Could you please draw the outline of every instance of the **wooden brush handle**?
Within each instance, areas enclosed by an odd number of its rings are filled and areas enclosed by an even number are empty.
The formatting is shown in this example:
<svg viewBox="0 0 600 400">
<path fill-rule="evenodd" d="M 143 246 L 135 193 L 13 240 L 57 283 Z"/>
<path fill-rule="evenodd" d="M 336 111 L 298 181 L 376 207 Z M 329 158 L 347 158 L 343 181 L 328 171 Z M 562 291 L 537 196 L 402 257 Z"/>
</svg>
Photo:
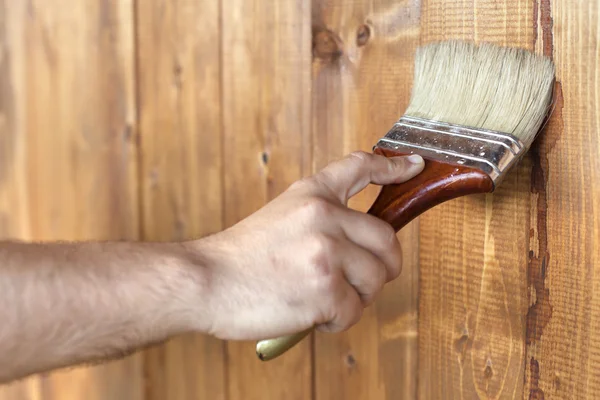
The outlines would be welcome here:
<svg viewBox="0 0 600 400">
<path fill-rule="evenodd" d="M 449 164 L 434 160 L 425 159 L 425 169 L 418 175 L 405 183 L 390 185 L 384 185 L 368 212 L 392 225 L 397 232 L 422 213 L 443 202 L 470 194 L 493 192 L 494 185 L 490 177 L 485 173 L 477 169 L 453 164 Z M 373 152 L 390 157 L 404 154 L 396 153 L 378 148 Z"/>
<path fill-rule="evenodd" d="M 424 212 L 441 203 L 455 198 L 471 194 L 492 192 L 495 186 L 487 174 L 477 169 L 458 165 L 444 163 L 436 160 L 425 159 L 425 166 L 423 171 L 414 178 L 404 183 L 391 185 L 384 185 L 368 212 L 392 225 L 397 232 L 414 219 Z M 257 342 L 256 351 L 259 358 L 264 361 L 273 359 L 284 353 L 308 335 L 314 329 L 309 329 L 299 333 L 274 339 L 268 339 Z M 374 153 L 388 157 L 406 155 L 386 149 L 376 148 Z"/>
</svg>

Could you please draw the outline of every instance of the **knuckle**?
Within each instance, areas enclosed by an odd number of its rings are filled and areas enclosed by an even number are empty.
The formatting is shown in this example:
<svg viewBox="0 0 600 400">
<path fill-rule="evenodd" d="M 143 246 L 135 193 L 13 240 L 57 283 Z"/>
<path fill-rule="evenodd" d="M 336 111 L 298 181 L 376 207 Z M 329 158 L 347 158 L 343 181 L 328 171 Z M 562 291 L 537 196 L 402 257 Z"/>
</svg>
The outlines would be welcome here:
<svg viewBox="0 0 600 400">
<path fill-rule="evenodd" d="M 316 292 L 327 295 L 329 293 L 334 290 L 337 284 L 334 278 L 332 263 L 325 257 L 321 256 L 314 256 L 309 265 L 309 272 L 315 283 Z"/>
<path fill-rule="evenodd" d="M 306 181 L 305 179 L 301 179 L 292 183 L 288 188 L 290 190 L 298 190 L 306 186 Z"/>
<path fill-rule="evenodd" d="M 387 263 L 386 268 L 387 266 L 386 273 L 385 282 L 391 281 L 397 279 L 401 273 L 402 269 L 402 256 L 400 252 L 397 256 L 391 257 L 391 260 Z"/>
<path fill-rule="evenodd" d="M 335 318 L 338 331 L 345 331 L 357 323 L 362 317 L 364 309 L 364 306 L 358 294 L 356 293 L 347 293 L 345 298 L 342 302 L 338 303 L 336 310 L 337 310 L 336 314 L 337 318 Z"/>
<path fill-rule="evenodd" d="M 314 236 L 313 240 L 314 242 L 312 255 L 309 264 L 312 270 L 311 272 L 318 277 L 326 277 L 332 274 L 333 270 L 331 262 L 333 253 L 334 255 L 335 240 L 327 235 L 319 234 Z M 329 285 L 328 281 L 324 282 Z"/>
<path fill-rule="evenodd" d="M 327 256 L 326 255 L 318 253 L 312 257 L 310 263 L 310 273 L 318 278 L 319 278 L 319 286 L 323 286 L 324 282 L 322 281 L 330 275 L 331 271 L 331 266 Z"/>
<path fill-rule="evenodd" d="M 374 283 L 374 293 L 376 293 L 382 290 L 387 280 L 387 271 L 384 265 L 383 266 L 382 264 L 377 266 L 378 273 L 376 274 L 375 275 L 376 279 Z"/>
<path fill-rule="evenodd" d="M 389 163 L 389 168 L 392 169 L 406 170 L 410 167 L 410 163 L 408 161 L 407 157 L 398 157 L 400 158 L 395 158 L 394 161 L 387 159 Z"/>
<path fill-rule="evenodd" d="M 348 158 L 354 160 L 354 162 L 359 162 L 357 163 L 363 164 L 368 162 L 372 160 L 373 156 L 373 155 L 364 151 L 353 151 L 355 152 L 351 152 L 348 156 Z"/>
<path fill-rule="evenodd" d="M 320 330 L 330 332 L 343 332 L 359 322 L 362 317 L 364 310 L 364 306 L 359 296 L 354 293 L 352 294 L 345 292 L 345 295 L 334 299 L 335 296 L 328 298 L 326 310 L 330 310 L 324 314 L 329 316 L 326 320 L 327 322 L 320 327 Z M 353 298 L 347 298 L 350 294 Z"/>
<path fill-rule="evenodd" d="M 381 229 L 384 242 L 386 246 L 386 248 L 391 247 L 396 247 L 398 242 L 395 229 L 390 225 L 386 223 L 383 223 Z"/>
<path fill-rule="evenodd" d="M 353 306 L 349 313 L 348 318 L 342 325 L 342 330 L 346 330 L 359 322 L 362 317 L 364 311 L 364 307 L 361 301 L 356 301 Z"/>
<path fill-rule="evenodd" d="M 317 292 L 323 299 L 323 304 L 327 304 L 331 307 L 334 307 L 336 302 L 335 297 L 331 294 L 337 291 L 341 284 L 341 280 L 333 274 L 331 274 L 331 269 L 328 269 L 327 273 L 323 275 L 323 271 L 318 271 L 322 274 L 317 282 Z"/>
<path fill-rule="evenodd" d="M 401 252 L 401 248 L 400 243 L 395 230 L 392 226 L 388 224 L 384 224 L 382 227 L 382 241 L 384 245 L 384 251 L 390 251 L 396 254 Z"/>
<path fill-rule="evenodd" d="M 332 237 L 328 235 L 320 233 L 314 235 L 314 240 L 317 253 L 324 254 L 328 255 L 332 253 L 336 245 L 336 240 Z"/>
<path fill-rule="evenodd" d="M 398 265 L 394 265 L 390 270 L 390 277 L 389 281 L 394 280 L 399 277 L 402 269 L 401 264 L 396 264 Z"/>
<path fill-rule="evenodd" d="M 300 190 L 308 188 L 314 183 L 314 178 L 312 177 L 305 177 L 298 180 L 297 180 L 290 185 L 288 189 L 293 191 L 298 190 Z"/>
<path fill-rule="evenodd" d="M 333 197 L 337 197 L 336 189 L 332 186 L 332 182 L 338 181 L 339 177 L 337 172 L 330 170 L 331 167 L 322 170 L 314 176 L 313 180 L 315 185 L 315 189 L 325 194 Z"/>
<path fill-rule="evenodd" d="M 362 317 L 364 312 L 364 308 L 361 303 L 358 303 L 356 307 L 355 308 L 354 317 L 351 321 L 351 323 L 349 327 L 354 325 L 359 322 Z"/>
<path fill-rule="evenodd" d="M 398 277 L 401 273 L 402 261 L 402 248 L 397 236 L 395 229 L 389 224 L 381 222 L 380 224 L 379 235 L 380 240 L 377 252 L 380 254 L 385 255 L 385 265 L 387 269 L 387 277 L 386 281 L 392 280 Z"/>
<path fill-rule="evenodd" d="M 343 285 L 340 277 L 334 274 L 331 274 L 327 276 L 321 277 L 317 284 L 317 291 L 321 299 L 321 303 L 329 310 L 335 310 L 339 307 L 340 303 L 339 296 L 335 293 L 339 293 Z"/>
<path fill-rule="evenodd" d="M 371 305 L 375 302 L 376 296 L 374 295 L 363 295 L 361 296 L 361 300 L 362 302 L 364 307 L 367 307 Z"/>
<path fill-rule="evenodd" d="M 329 216 L 332 212 L 333 205 L 324 199 L 319 197 L 313 197 L 306 201 L 304 205 L 304 209 L 307 214 L 312 218 L 320 220 Z"/>
<path fill-rule="evenodd" d="M 388 276 L 388 272 L 383 264 L 378 264 L 373 267 L 376 269 L 370 276 L 370 281 L 365 284 L 363 292 L 361 296 L 364 305 L 367 299 L 367 305 L 371 303 L 376 295 L 382 290 L 387 280 Z"/>
</svg>

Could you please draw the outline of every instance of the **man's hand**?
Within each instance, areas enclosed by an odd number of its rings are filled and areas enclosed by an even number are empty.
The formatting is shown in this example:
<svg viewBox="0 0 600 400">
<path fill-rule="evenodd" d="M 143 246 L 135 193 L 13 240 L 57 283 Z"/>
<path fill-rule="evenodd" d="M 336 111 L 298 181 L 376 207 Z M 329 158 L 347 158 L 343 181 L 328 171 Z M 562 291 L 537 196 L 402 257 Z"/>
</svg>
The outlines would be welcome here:
<svg viewBox="0 0 600 400">
<path fill-rule="evenodd" d="M 39 372 L 120 357 L 179 334 L 192 331 L 210 333 L 225 339 L 262 339 L 303 330 L 314 325 L 325 331 L 340 331 L 357 322 L 362 312 L 386 282 L 399 275 L 401 263 L 400 246 L 391 227 L 374 217 L 346 208 L 347 200 L 370 183 L 383 184 L 405 181 L 419 173 L 424 166 L 420 157 L 412 164 L 409 158 L 390 159 L 364 153 L 356 153 L 330 165 L 316 175 L 300 181 L 256 213 L 227 230 L 203 239 L 182 243 L 97 242 L 40 244 L 8 242 L 0 244 L 0 383 Z"/>
<path fill-rule="evenodd" d="M 331 164 L 315 175 L 297 182 L 286 191 L 257 212 L 226 231 L 190 244 L 206 260 L 210 295 L 199 304 L 204 310 L 208 307 L 211 316 L 210 333 L 222 339 L 262 339 L 300 331 L 315 325 L 322 331 L 335 332 L 346 330 L 360 319 L 364 308 L 370 304 L 385 284 L 399 275 L 401 267 L 401 249 L 393 228 L 388 224 L 370 215 L 349 209 L 346 201 L 371 183 L 378 184 L 402 183 L 420 173 L 424 165 L 420 156 L 389 159 L 382 156 L 359 152 Z"/>
</svg>

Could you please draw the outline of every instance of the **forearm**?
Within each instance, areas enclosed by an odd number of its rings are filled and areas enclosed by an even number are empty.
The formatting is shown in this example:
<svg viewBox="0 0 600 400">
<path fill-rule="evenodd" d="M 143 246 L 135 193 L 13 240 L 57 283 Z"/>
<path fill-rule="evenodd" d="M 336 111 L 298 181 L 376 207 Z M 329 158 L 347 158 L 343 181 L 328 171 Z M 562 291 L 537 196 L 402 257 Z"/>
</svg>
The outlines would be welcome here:
<svg viewBox="0 0 600 400">
<path fill-rule="evenodd" d="M 184 332 L 204 332 L 222 339 L 246 340 L 273 337 L 302 331 L 315 326 L 324 331 L 339 332 L 355 324 L 385 283 L 399 275 L 402 256 L 394 229 L 388 224 L 370 215 L 351 210 L 346 206 L 348 199 L 372 183 L 381 185 L 404 182 L 422 171 L 425 162 L 409 157 L 388 158 L 364 153 L 356 153 L 330 165 L 315 176 L 298 182 L 264 207 L 227 230 L 197 241 L 170 244 L 128 243 L 24 244 L 0 242 L 0 383 L 55 368 L 119 357 Z"/>
<path fill-rule="evenodd" d="M 181 244 L 107 243 L 29 244 L 10 242 L 0 242 L 0 383 L 31 374 L 65 366 L 115 358 L 189 330 L 203 330 L 199 301 L 207 287 L 201 263 Z"/>
</svg>

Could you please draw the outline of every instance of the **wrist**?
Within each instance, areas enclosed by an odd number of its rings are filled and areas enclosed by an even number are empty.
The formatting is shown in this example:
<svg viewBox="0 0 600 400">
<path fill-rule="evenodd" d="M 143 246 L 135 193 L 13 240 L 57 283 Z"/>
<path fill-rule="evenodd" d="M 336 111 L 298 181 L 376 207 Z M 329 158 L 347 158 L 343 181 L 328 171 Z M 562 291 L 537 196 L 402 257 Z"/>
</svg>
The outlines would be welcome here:
<svg viewBox="0 0 600 400">
<path fill-rule="evenodd" d="M 214 325 L 219 316 L 220 301 L 216 292 L 220 282 L 219 273 L 220 267 L 224 254 L 220 254 L 219 247 L 221 242 L 214 236 L 209 236 L 204 238 L 177 243 L 182 253 L 182 259 L 180 276 L 185 282 L 185 295 L 181 307 L 181 314 L 184 318 L 185 325 L 189 331 L 205 334 L 214 335 Z"/>
<path fill-rule="evenodd" d="M 155 284 L 162 288 L 156 291 L 162 294 L 158 299 L 157 309 L 164 310 L 159 322 L 169 329 L 168 335 L 172 335 L 191 332 L 206 333 L 210 331 L 211 319 L 206 304 L 210 289 L 210 274 L 206 259 L 195 242 L 175 242 L 171 243 L 157 244 L 154 250 L 158 250 L 161 265 L 157 269 L 157 280 Z"/>
<path fill-rule="evenodd" d="M 227 321 L 231 319 L 232 313 L 227 311 L 233 298 L 232 294 L 236 285 L 231 280 L 231 275 L 236 273 L 230 268 L 237 263 L 231 255 L 235 254 L 234 249 L 227 239 L 223 240 L 223 233 L 205 237 L 200 239 L 182 243 L 181 245 L 185 250 L 190 272 L 194 277 L 196 288 L 194 292 L 196 297 L 193 302 L 194 311 L 188 322 L 192 330 L 213 336 L 217 338 L 224 339 L 223 327 L 228 325 Z"/>
</svg>

